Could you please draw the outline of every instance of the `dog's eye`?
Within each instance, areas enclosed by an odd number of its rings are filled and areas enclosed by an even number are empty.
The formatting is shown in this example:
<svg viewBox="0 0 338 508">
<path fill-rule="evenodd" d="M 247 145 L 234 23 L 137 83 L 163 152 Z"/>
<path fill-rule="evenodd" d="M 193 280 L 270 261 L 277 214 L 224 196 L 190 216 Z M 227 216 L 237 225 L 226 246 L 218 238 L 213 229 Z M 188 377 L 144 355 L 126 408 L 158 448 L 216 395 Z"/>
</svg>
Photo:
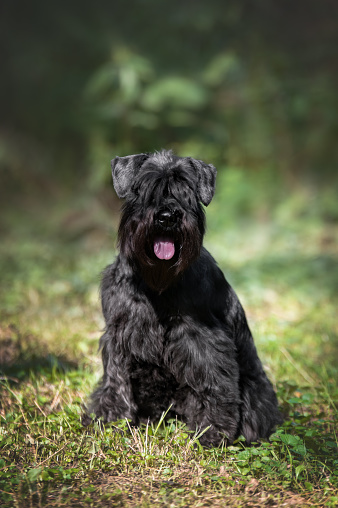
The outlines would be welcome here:
<svg viewBox="0 0 338 508">
<path fill-rule="evenodd" d="M 134 184 L 131 188 L 131 193 L 137 198 L 138 198 L 140 193 L 139 191 L 139 187 L 135 185 Z"/>
</svg>

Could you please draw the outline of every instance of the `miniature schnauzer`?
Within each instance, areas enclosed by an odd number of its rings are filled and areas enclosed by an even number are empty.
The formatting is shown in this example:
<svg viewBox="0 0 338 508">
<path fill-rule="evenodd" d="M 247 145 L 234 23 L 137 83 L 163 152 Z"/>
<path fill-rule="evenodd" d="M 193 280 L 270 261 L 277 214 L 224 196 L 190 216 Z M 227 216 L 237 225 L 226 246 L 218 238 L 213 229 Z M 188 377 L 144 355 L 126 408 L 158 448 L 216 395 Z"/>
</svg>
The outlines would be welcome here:
<svg viewBox="0 0 338 508">
<path fill-rule="evenodd" d="M 101 293 L 103 314 L 106 322 L 105 332 L 100 341 L 103 365 L 103 377 L 93 394 L 83 422 L 86 426 L 91 420 L 91 413 L 105 422 L 113 422 L 127 417 L 135 426 L 141 422 L 158 420 L 167 410 L 167 418 L 178 416 L 191 430 L 204 431 L 199 441 L 206 446 L 219 445 L 224 439 L 228 444 L 241 435 L 250 443 L 269 436 L 276 425 L 282 421 L 278 408 L 276 396 L 259 360 L 243 309 L 234 291 L 211 255 L 202 245 L 205 228 L 205 215 L 202 205 L 207 206 L 212 199 L 215 189 L 216 170 L 214 166 L 189 157 L 178 157 L 168 150 L 151 154 L 140 154 L 112 159 L 112 171 L 114 186 L 118 196 L 125 199 L 118 234 L 120 251 L 115 262 L 106 268 L 103 274 Z"/>
</svg>

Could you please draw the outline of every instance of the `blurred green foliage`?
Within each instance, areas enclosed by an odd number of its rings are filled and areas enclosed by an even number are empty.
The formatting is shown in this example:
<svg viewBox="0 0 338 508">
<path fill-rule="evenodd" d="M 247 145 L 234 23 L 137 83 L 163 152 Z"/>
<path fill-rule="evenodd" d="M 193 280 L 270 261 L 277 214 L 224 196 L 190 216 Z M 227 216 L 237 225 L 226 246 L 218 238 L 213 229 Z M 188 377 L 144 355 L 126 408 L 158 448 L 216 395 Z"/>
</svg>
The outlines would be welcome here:
<svg viewBox="0 0 338 508">
<path fill-rule="evenodd" d="M 32 0 L 29 4 L 14 0 L 3 4 L 0 20 L 0 38 L 2 57 L 0 140 L 1 188 L 11 183 L 25 188 L 35 180 L 56 178 L 68 184 L 81 176 L 95 189 L 103 187 L 109 178 L 108 162 L 113 156 L 171 147 L 181 154 L 200 157 L 223 167 L 227 165 L 253 171 L 263 167 L 292 185 L 305 178 L 318 182 L 331 182 L 336 175 L 338 153 L 336 149 L 337 129 L 337 91 L 338 4 L 333 0 L 270 1 L 266 0 L 198 0 L 182 2 L 170 0 L 89 1 L 63 0 L 54 3 Z"/>
</svg>

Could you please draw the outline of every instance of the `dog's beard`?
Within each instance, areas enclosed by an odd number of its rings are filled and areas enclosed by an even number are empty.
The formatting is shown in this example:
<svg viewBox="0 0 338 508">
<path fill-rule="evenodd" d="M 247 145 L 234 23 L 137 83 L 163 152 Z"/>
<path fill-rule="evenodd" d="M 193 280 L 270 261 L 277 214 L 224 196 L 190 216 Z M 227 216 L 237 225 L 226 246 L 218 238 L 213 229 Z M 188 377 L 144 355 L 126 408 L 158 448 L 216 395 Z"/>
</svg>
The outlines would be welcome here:
<svg viewBox="0 0 338 508">
<path fill-rule="evenodd" d="M 183 219 L 177 231 L 171 232 L 160 231 L 153 226 L 149 227 L 149 220 L 137 221 L 129 220 L 122 217 L 119 232 L 119 243 L 121 252 L 140 273 L 143 280 L 154 291 L 161 293 L 169 287 L 174 284 L 183 273 L 199 256 L 203 238 L 204 228 L 203 220 L 199 228 L 196 224 L 192 224 Z"/>
</svg>

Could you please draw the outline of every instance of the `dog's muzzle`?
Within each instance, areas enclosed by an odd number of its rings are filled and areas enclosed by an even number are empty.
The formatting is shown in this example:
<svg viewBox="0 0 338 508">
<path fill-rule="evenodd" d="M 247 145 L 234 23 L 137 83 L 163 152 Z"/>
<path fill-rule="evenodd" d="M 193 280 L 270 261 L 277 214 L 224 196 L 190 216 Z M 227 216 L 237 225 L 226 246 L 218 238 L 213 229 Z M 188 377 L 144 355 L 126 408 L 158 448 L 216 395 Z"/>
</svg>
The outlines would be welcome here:
<svg viewBox="0 0 338 508">
<path fill-rule="evenodd" d="M 176 225 L 178 220 L 178 216 L 177 212 L 168 209 L 160 211 L 160 212 L 156 215 L 155 220 L 159 226 L 163 228 L 164 229 L 172 228 Z"/>
<path fill-rule="evenodd" d="M 168 208 L 159 211 L 155 216 L 155 225 L 158 231 L 159 231 L 159 235 L 154 238 L 154 252 L 157 258 L 161 260 L 168 260 L 172 259 L 175 253 L 174 232 L 176 226 L 177 226 L 180 219 L 180 214 L 176 210 L 172 210 Z"/>
</svg>

